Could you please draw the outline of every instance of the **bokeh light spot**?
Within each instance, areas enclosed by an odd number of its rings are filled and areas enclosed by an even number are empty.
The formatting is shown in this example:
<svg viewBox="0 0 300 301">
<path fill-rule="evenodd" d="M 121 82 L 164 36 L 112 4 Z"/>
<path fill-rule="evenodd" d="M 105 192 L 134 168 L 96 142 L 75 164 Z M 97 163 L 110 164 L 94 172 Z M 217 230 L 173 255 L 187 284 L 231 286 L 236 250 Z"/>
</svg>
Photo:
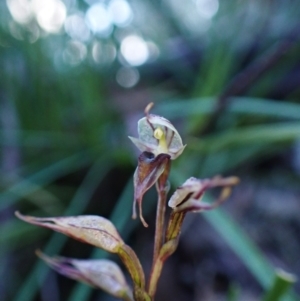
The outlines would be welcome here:
<svg viewBox="0 0 300 301">
<path fill-rule="evenodd" d="M 140 78 L 140 76 L 138 70 L 134 68 L 121 67 L 118 71 L 116 75 L 116 80 L 120 86 L 124 87 L 125 88 L 131 88 L 137 84 Z"/>
<path fill-rule="evenodd" d="M 83 17 L 84 16 L 82 16 L 78 14 L 68 16 L 65 22 L 65 29 L 66 33 L 73 39 L 76 40 L 85 41 L 89 40 L 90 36 L 90 31 Z"/>
<path fill-rule="evenodd" d="M 105 7 L 100 3 L 98 3 L 93 5 L 87 10 L 86 15 L 86 20 L 87 24 L 89 27 L 93 32 L 103 36 L 107 36 L 111 33 L 112 29 L 112 22 L 110 16 Z"/>
<path fill-rule="evenodd" d="M 51 33 L 55 33 L 59 32 L 65 21 L 67 12 L 66 7 L 62 1 L 58 0 L 32 0 L 32 6 L 33 10 L 36 16 L 37 21 L 41 28 L 47 32 Z"/>
<path fill-rule="evenodd" d="M 138 66 L 144 64 L 148 59 L 149 55 L 149 51 L 147 45 L 147 44 L 141 37 L 133 35 L 130 35 L 123 39 L 121 45 L 121 53 L 122 55 L 129 64 L 133 66 Z"/>
<path fill-rule="evenodd" d="M 113 0 L 109 3 L 108 10 L 108 11 L 110 15 L 113 22 L 118 26 L 123 27 L 127 25 L 132 21 L 133 15 L 131 8 L 127 1 L 123 0 Z"/>
<path fill-rule="evenodd" d="M 29 0 L 7 0 L 7 5 L 10 13 L 15 21 L 22 24 L 26 24 L 31 19 L 33 14 L 32 13 L 31 4 Z"/>
<path fill-rule="evenodd" d="M 73 40 L 72 40 L 67 43 L 67 46 L 63 53 L 63 57 L 66 63 L 70 64 L 71 65 L 77 65 L 83 61 L 86 57 L 87 53 L 87 49 L 85 45 L 81 42 Z"/>
<path fill-rule="evenodd" d="M 112 63 L 116 57 L 116 48 L 112 43 L 106 44 L 104 44 L 100 42 L 94 42 L 92 49 L 92 56 L 94 60 L 97 64 L 101 64 L 106 65 Z"/>
<path fill-rule="evenodd" d="M 196 0 L 196 3 L 199 14 L 204 18 L 210 19 L 218 12 L 219 6 L 219 1 L 217 0 Z"/>
</svg>

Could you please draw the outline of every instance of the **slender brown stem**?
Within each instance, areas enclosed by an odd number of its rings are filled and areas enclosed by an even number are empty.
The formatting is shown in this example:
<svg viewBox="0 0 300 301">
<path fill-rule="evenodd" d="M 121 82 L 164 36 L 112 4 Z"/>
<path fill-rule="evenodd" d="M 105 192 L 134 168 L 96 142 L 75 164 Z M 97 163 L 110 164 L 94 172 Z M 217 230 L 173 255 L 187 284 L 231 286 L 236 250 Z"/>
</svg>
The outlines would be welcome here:
<svg viewBox="0 0 300 301">
<path fill-rule="evenodd" d="M 160 275 L 154 274 L 153 273 L 161 249 L 165 239 L 164 237 L 165 229 L 164 231 L 165 221 L 166 202 L 167 196 L 167 183 L 168 177 L 170 170 L 171 165 L 171 161 L 169 160 L 162 175 L 159 178 L 156 184 L 156 188 L 158 193 L 158 200 L 156 218 L 155 235 L 154 240 L 154 244 L 153 259 L 151 271 L 148 288 L 151 282 L 153 282 L 153 277 L 155 277 L 157 282 Z"/>
<path fill-rule="evenodd" d="M 165 220 L 166 200 L 166 192 L 164 191 L 159 191 L 158 189 L 158 195 L 159 193 L 158 200 L 156 216 L 156 225 L 155 232 L 154 247 L 153 258 L 153 262 L 155 262 L 159 253 L 161 247 L 163 243 L 164 237 L 163 239 L 164 227 Z"/>
<path fill-rule="evenodd" d="M 175 212 L 173 211 L 170 215 L 165 237 L 165 241 L 163 241 L 163 245 L 161 245 L 158 253 L 156 257 L 153 262 L 149 281 L 148 288 L 148 293 L 154 301 L 154 296 L 156 292 L 157 286 L 158 281 L 160 277 L 164 263 L 169 256 L 172 255 L 177 248 L 182 225 L 186 212 Z M 162 236 L 163 238 L 163 234 L 161 232 Z"/>
<path fill-rule="evenodd" d="M 158 194 L 158 200 L 156 216 L 156 223 L 155 232 L 154 245 L 153 260 L 153 264 L 154 264 L 156 260 L 162 246 L 164 242 L 164 230 L 165 218 L 166 204 L 167 192 L 166 187 L 169 173 L 170 169 L 171 163 L 169 160 L 164 171 L 158 180 L 156 184 L 156 186 Z"/>
<path fill-rule="evenodd" d="M 172 255 L 175 251 L 177 249 L 178 243 L 178 239 L 176 238 L 167 242 L 163 245 L 153 266 L 153 270 L 152 270 L 149 284 L 148 293 L 153 299 L 156 292 L 157 286 L 157 284 L 159 279 L 163 268 L 164 263 L 168 257 Z"/>
<path fill-rule="evenodd" d="M 172 254 L 173 254 L 177 247 L 183 221 L 186 213 L 184 212 L 175 212 L 173 211 L 170 216 L 166 232 L 165 241 L 164 245 L 160 247 L 159 253 L 153 262 L 152 268 L 149 281 L 148 290 L 149 295 L 153 298 L 156 292 L 157 286 L 158 281 L 160 277 L 165 260 Z"/>
</svg>

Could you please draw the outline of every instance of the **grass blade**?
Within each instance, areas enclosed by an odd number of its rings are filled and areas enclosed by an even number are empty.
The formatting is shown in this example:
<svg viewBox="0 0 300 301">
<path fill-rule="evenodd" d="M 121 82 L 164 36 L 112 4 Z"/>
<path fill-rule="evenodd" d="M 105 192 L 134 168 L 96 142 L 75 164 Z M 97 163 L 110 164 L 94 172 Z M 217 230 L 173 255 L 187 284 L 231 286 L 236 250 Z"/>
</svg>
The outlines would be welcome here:
<svg viewBox="0 0 300 301">
<path fill-rule="evenodd" d="M 236 224 L 221 208 L 211 211 L 202 213 L 204 217 L 219 233 L 236 254 L 243 262 L 247 268 L 257 280 L 261 285 L 264 289 L 268 290 L 272 285 L 272 280 L 275 275 L 275 271 L 272 266 L 260 251 L 248 237 L 246 233 L 241 229 L 240 225 Z M 287 301 L 295 301 L 299 299 L 291 294 L 284 299 Z M 212 200 L 207 194 L 204 201 L 210 202 Z"/>
<path fill-rule="evenodd" d="M 292 285 L 293 284 L 295 283 L 296 279 L 294 275 L 285 272 L 285 271 L 281 270 L 277 270 L 276 273 L 275 278 L 271 287 L 264 298 L 263 297 L 263 301 L 280 301 L 284 295 L 285 295 Z"/>
<path fill-rule="evenodd" d="M 44 186 L 48 184 L 61 177 L 90 164 L 92 160 L 91 156 L 85 152 L 84 153 L 80 153 L 64 159 L 36 173 L 17 183 L 3 192 L 0 196 L 0 210 L 2 210 L 13 204 L 19 200 L 21 196 L 24 196 L 33 192 L 41 186 Z M 36 185 L 28 185 L 28 182 L 34 183 Z"/>
<path fill-rule="evenodd" d="M 269 125 L 251 126 L 244 128 L 227 131 L 223 133 L 218 133 L 202 139 L 192 138 L 188 143 L 190 149 L 209 153 L 213 151 L 218 151 L 225 148 L 234 147 L 241 145 L 252 145 L 255 143 L 259 143 L 262 141 L 265 143 L 270 143 L 289 142 L 299 138 L 300 136 L 300 122 L 284 122 L 286 123 L 273 124 Z"/>
<path fill-rule="evenodd" d="M 288 102 L 283 102 L 267 99 L 244 97 L 231 97 L 226 111 L 227 112 L 238 114 L 245 114 L 270 117 L 275 118 L 283 118 L 296 120 L 300 120 L 300 104 Z M 169 118 L 189 117 L 190 116 L 212 114 L 216 102 L 216 98 L 208 97 L 203 98 L 187 99 L 167 101 L 164 103 L 158 105 L 157 110 L 160 114 Z"/>
<path fill-rule="evenodd" d="M 103 178 L 110 169 L 112 164 L 106 158 L 102 158 L 93 165 L 88 172 L 70 203 L 69 207 L 65 211 L 64 215 L 76 215 L 81 213 L 84 209 L 87 203 L 86 201 L 89 200 Z M 33 299 L 38 289 L 38 284 L 41 284 L 45 278 L 48 268 L 45 264 L 40 261 L 38 261 L 32 270 L 29 276 L 24 283 L 18 292 L 14 300 L 17 301 L 29 301 Z M 68 238 L 58 233 L 54 233 L 49 240 L 44 250 L 44 252 L 48 254 L 59 253 Z"/>
</svg>

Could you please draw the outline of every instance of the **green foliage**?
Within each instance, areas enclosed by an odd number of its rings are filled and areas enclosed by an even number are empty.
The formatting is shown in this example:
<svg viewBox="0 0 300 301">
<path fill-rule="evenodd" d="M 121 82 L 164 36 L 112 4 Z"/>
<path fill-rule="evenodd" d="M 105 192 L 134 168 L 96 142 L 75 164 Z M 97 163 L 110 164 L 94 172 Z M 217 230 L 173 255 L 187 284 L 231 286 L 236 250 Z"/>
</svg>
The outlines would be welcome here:
<svg viewBox="0 0 300 301">
<path fill-rule="evenodd" d="M 13 22 L 4 0 L 0 5 L 0 156 L 0 186 L 1 190 L 0 201 L 1 227 L 3 234 L 0 239 L 1 266 L 12 255 L 24 261 L 39 246 L 47 254 L 58 253 L 67 246 L 67 240 L 58 234 L 48 237 L 45 231 L 22 224 L 14 218 L 13 212 L 18 209 L 30 214 L 76 215 L 91 212 L 90 201 L 99 186 L 106 185 L 110 173 L 117 169 L 119 173 L 124 173 L 118 193 L 122 196 L 108 201 L 116 206 L 106 210 L 100 201 L 97 210 L 106 212 L 117 227 L 124 238 L 129 237 L 137 223 L 130 220 L 132 196 L 131 183 L 126 184 L 128 171 L 134 171 L 135 159 L 124 137 L 130 134 L 124 125 L 131 121 L 126 107 L 136 107 L 136 95 L 116 84 L 115 77 L 121 63 L 116 60 L 112 63 L 99 64 L 92 60 L 91 51 L 94 42 L 112 43 L 117 51 L 121 50 L 118 40 L 127 29 L 114 28 L 112 35 L 106 38 L 95 37 L 87 43 L 88 57 L 78 65 L 70 65 L 56 54 L 62 54 L 71 38 L 63 31 L 57 35 L 46 34 L 41 31 L 38 39 L 34 42 L 30 39 L 35 23 L 28 27 Z M 273 1 L 272 5 L 267 1 L 219 1 L 219 12 L 210 20 L 211 26 L 208 31 L 199 33 L 192 20 L 168 1 L 164 5 L 154 1 L 130 1 L 137 15 L 132 25 L 133 31 L 154 42 L 161 52 L 157 61 L 138 67 L 142 79 L 137 90 L 139 102 L 150 97 L 157 105 L 155 111 L 171 120 L 177 119 L 182 126 L 181 135 L 187 145 L 185 159 L 179 159 L 171 179 L 173 186 L 180 185 L 189 174 L 201 177 L 206 177 L 235 170 L 239 172 L 247 164 L 254 165 L 270 157 L 290 150 L 300 136 L 300 120 L 299 87 L 291 84 L 299 59 L 299 44 L 292 30 L 298 19 L 299 3 L 295 1 Z M 272 287 L 271 276 L 275 270 L 243 230 L 242 232 L 230 215 L 217 210 L 204 216 L 238 255 L 257 280 L 266 290 Z M 237 75 L 266 54 L 265 59 L 291 32 L 295 46 L 288 47 L 283 56 L 244 91 L 229 96 L 224 109 L 215 119 L 216 125 L 205 135 L 200 135 L 215 111 L 218 99 Z M 8 298 L 15 301 L 32 301 L 37 293 L 46 274 L 46 267 L 38 261 L 31 269 L 27 267 L 18 271 L 1 268 L 0 273 L 1 279 L 16 278 L 8 285 Z M 90 288 L 77 284 L 68 297 L 68 301 L 89 300 Z M 168 50 L 170 39 L 177 37 L 191 53 L 187 57 L 174 55 L 176 48 Z M 79 3 L 77 8 L 84 12 L 88 6 L 84 1 L 73 1 Z M 282 94 L 278 90 L 287 83 L 291 83 Z M 94 252 L 92 257 L 105 257 L 103 253 Z M 294 171 L 289 170 L 291 177 L 298 177 Z"/>
</svg>

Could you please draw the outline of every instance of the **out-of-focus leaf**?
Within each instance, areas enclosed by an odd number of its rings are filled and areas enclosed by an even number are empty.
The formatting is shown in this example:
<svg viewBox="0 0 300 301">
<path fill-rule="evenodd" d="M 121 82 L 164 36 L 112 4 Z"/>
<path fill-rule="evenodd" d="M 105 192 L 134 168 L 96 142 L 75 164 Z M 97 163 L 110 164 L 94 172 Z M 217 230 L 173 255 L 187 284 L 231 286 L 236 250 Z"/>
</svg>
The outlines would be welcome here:
<svg viewBox="0 0 300 301">
<path fill-rule="evenodd" d="M 278 151 L 278 147 L 272 147 L 272 150 L 270 144 L 257 143 L 253 145 L 242 146 L 229 150 L 224 149 L 224 150 L 216 152 L 212 152 L 206 155 L 205 159 L 199 168 L 199 171 L 194 174 L 198 177 L 212 177 L 213 175 L 220 174 L 229 170 L 231 170 L 244 163 L 252 159 L 260 157 L 267 154 L 270 155 L 270 152 L 274 153 L 274 152 Z M 234 158 L 234 160 L 231 159 Z"/>
<path fill-rule="evenodd" d="M 204 54 L 203 61 L 201 65 L 200 71 L 194 85 L 193 90 L 192 97 L 198 97 L 198 99 L 204 99 L 201 97 L 207 97 L 219 95 L 223 91 L 226 84 L 230 79 L 231 74 L 236 65 L 236 61 L 237 59 L 233 51 L 224 43 L 219 43 L 218 47 L 211 46 Z M 201 119 L 196 116 L 191 115 L 192 118 L 188 120 L 188 125 L 189 129 L 201 128 L 203 124 L 205 124 L 207 118 L 203 117 Z M 201 106 L 200 101 L 195 103 L 193 107 Z M 214 103 L 216 98 L 211 98 L 210 102 Z"/>
<path fill-rule="evenodd" d="M 274 124 L 268 125 L 254 126 L 233 130 L 227 131 L 223 133 L 218 133 L 202 139 L 193 138 L 188 142 L 189 148 L 193 150 L 197 150 L 205 152 L 216 151 L 234 146 L 245 145 L 250 145 L 264 141 L 264 143 L 281 142 L 287 142 L 292 141 L 300 137 L 300 122 L 287 122 L 285 123 Z"/>
<path fill-rule="evenodd" d="M 63 176 L 81 168 L 91 163 L 92 159 L 91 155 L 86 152 L 83 152 L 69 157 L 62 160 L 28 177 L 24 180 L 17 183 L 2 193 L 0 197 L 0 210 L 4 209 L 11 205 L 20 199 L 20 197 L 28 194 L 33 192 L 40 187 L 46 185 Z M 28 185 L 29 182 L 36 184 L 34 185 Z"/>
<path fill-rule="evenodd" d="M 240 298 L 240 288 L 237 284 L 233 283 L 232 283 L 229 288 L 227 295 L 227 301 L 238 301 Z"/>
<path fill-rule="evenodd" d="M 32 227 L 31 225 L 27 225 L 23 223 L 20 226 L 20 221 L 17 220 L 15 221 L 8 222 L 1 226 L 1 228 L 0 245 L 4 245 L 7 247 L 14 247 L 17 242 L 18 246 L 18 247 L 31 243 L 32 241 L 45 235 L 45 231 L 44 229 Z M 26 237 L 26 240 L 22 239 L 22 237 Z M 0 250 L 0 255 L 1 253 L 1 248 Z"/>
<path fill-rule="evenodd" d="M 103 178 L 111 168 L 111 164 L 110 160 L 106 157 L 102 157 L 92 166 L 81 184 L 78 189 L 65 212 L 66 215 L 73 215 L 80 214 L 84 209 L 87 204 L 88 203 L 82 200 L 89 200 Z M 40 284 L 41 286 L 45 278 L 47 270 L 45 266 L 42 262 L 37 262 L 33 268 L 30 274 L 26 279 L 22 286 L 16 294 L 14 301 L 27 301 L 33 299 Z M 54 233 L 49 240 L 47 244 L 44 249 L 44 251 L 51 254 L 59 253 L 68 238 L 58 233 Z M 76 164 L 76 161 L 71 164 Z"/>
<path fill-rule="evenodd" d="M 269 99 L 242 97 L 231 97 L 225 111 L 238 114 L 245 114 L 277 118 L 282 118 L 300 120 L 300 104 L 288 102 L 287 101 L 281 102 Z M 168 118 L 183 117 L 198 115 L 206 115 L 212 113 L 217 99 L 210 97 L 201 98 L 174 100 L 157 105 L 157 110 L 164 116 L 168 116 Z"/>
<path fill-rule="evenodd" d="M 293 275 L 282 270 L 277 270 L 275 276 L 275 278 L 271 287 L 267 292 L 264 298 L 263 297 L 263 301 L 277 301 L 282 300 L 282 297 L 286 295 L 287 292 L 293 283 L 294 284 L 296 281 L 296 277 Z"/>
<path fill-rule="evenodd" d="M 68 148 L 70 149 L 74 148 L 79 147 L 77 137 L 73 135 L 66 133 L 50 131 L 40 131 L 36 130 L 32 131 L 24 130 L 13 130 L 0 130 L 0 144 L 3 145 L 16 146 L 36 148 L 41 148 L 50 147 L 56 149 L 64 149 Z M 5 134 L 12 136 L 16 135 L 19 139 L 15 141 L 4 139 Z"/>
<path fill-rule="evenodd" d="M 203 214 L 206 220 L 220 233 L 223 238 L 237 255 L 243 262 L 248 269 L 252 274 L 264 288 L 268 290 L 272 285 L 272 280 L 275 275 L 275 270 L 259 249 L 255 245 L 244 232 L 241 227 L 232 220 L 221 208 L 208 212 L 204 212 Z M 294 301 L 298 300 L 295 296 L 289 295 L 283 300 L 290 301 Z M 207 194 L 205 197 L 208 202 L 212 200 Z"/>
<path fill-rule="evenodd" d="M 260 282 L 263 287 L 267 288 L 271 284 L 272 278 L 274 274 L 274 269 L 268 261 L 243 231 L 240 226 L 235 223 L 221 208 L 208 212 L 204 212 L 203 215 L 214 227 L 222 236 L 224 240 L 228 243 L 238 256 L 242 259 L 244 263 L 250 271 L 256 278 Z M 204 197 L 208 203 L 213 200 L 208 194 Z"/>
</svg>

